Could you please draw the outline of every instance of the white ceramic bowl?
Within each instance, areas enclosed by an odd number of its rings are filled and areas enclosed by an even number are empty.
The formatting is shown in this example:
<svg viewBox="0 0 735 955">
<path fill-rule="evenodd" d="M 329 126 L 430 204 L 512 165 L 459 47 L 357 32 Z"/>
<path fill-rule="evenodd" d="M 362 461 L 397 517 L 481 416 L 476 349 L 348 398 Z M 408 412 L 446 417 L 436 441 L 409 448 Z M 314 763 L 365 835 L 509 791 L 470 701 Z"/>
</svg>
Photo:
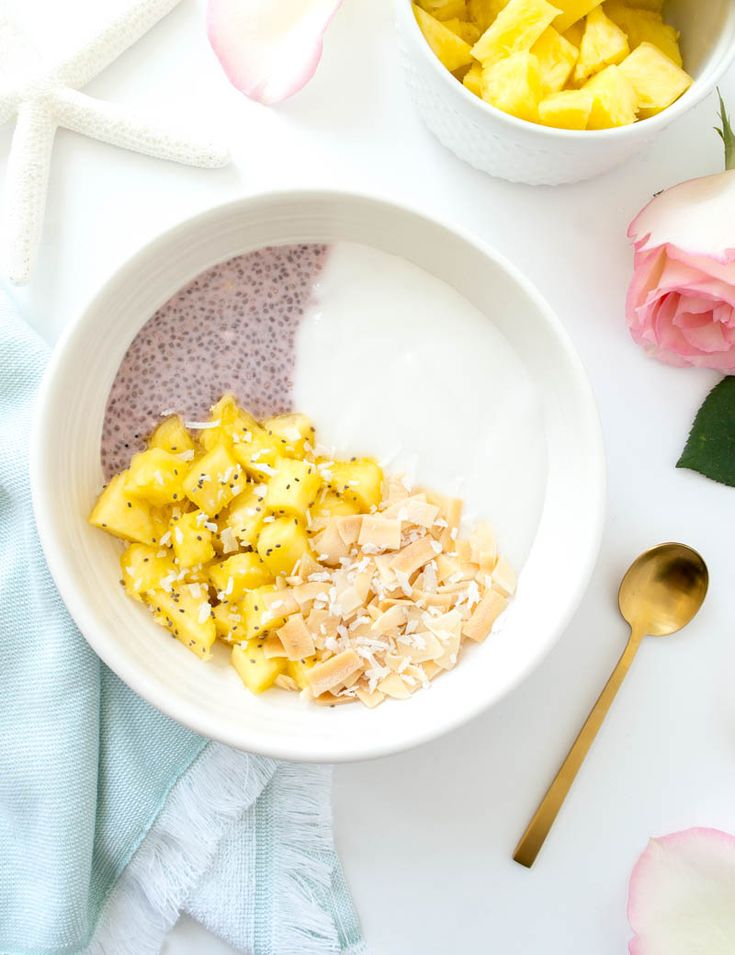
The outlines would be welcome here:
<svg viewBox="0 0 735 955">
<path fill-rule="evenodd" d="M 577 131 L 554 129 L 517 119 L 486 103 L 470 92 L 445 69 L 430 49 L 418 27 L 409 0 L 395 0 L 395 16 L 405 73 L 414 101 L 425 123 L 443 145 L 474 167 L 502 179 L 533 184 L 557 184 L 582 180 L 602 173 L 618 165 L 645 147 L 659 132 L 709 94 L 735 58 L 735 4 L 730 0 L 666 0 L 666 18 L 679 29 L 685 66 L 695 81 L 688 91 L 668 109 L 652 118 L 621 128 L 597 131 Z"/>
<path fill-rule="evenodd" d="M 438 736 L 494 703 L 528 673 L 558 638 L 583 593 L 598 549 L 604 507 L 604 461 L 598 417 L 586 376 L 561 324 L 537 292 L 509 263 L 476 241 L 414 211 L 372 198 L 336 193 L 287 192 L 240 200 L 214 209 L 170 230 L 138 253 L 111 278 L 57 347 L 42 388 L 32 446 L 32 486 L 37 524 L 51 571 L 69 610 L 92 647 L 126 683 L 161 710 L 200 733 L 245 750 L 298 761 L 336 761 L 366 758 L 398 751 Z M 280 691 L 257 697 L 246 692 L 224 657 L 204 665 L 157 626 L 143 606 L 128 599 L 118 584 L 120 543 L 88 525 L 85 519 L 101 483 L 100 436 L 107 397 L 119 363 L 132 339 L 155 310 L 188 281 L 218 261 L 270 244 L 334 240 L 357 241 L 406 258 L 452 285 L 494 322 L 528 371 L 543 408 L 543 435 L 547 448 L 542 514 L 521 577 L 519 591 L 504 628 L 430 689 L 402 702 L 388 702 L 373 712 L 359 706 L 320 708 Z"/>
</svg>

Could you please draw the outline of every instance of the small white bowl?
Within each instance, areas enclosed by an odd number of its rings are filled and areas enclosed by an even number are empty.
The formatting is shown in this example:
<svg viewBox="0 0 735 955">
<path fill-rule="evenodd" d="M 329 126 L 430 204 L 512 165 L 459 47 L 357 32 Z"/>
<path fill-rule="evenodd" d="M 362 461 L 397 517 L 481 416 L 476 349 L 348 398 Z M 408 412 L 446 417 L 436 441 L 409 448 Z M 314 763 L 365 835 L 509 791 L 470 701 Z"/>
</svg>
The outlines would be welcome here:
<svg viewBox="0 0 735 955">
<path fill-rule="evenodd" d="M 385 755 L 427 741 L 471 718 L 503 696 L 539 662 L 561 633 L 582 596 L 597 553 L 604 509 L 604 460 L 598 416 L 586 376 L 561 323 L 530 283 L 502 258 L 473 239 L 409 209 L 373 198 L 332 192 L 285 192 L 244 199 L 213 209 L 170 230 L 133 257 L 107 283 L 57 347 L 43 385 L 32 443 L 31 475 L 36 519 L 48 563 L 62 596 L 83 634 L 102 659 L 132 688 L 164 712 L 203 735 L 249 751 L 292 760 L 333 762 Z M 138 330 L 161 304 L 203 270 L 230 257 L 273 243 L 355 241 L 401 256 L 452 285 L 496 325 L 526 368 L 543 410 L 542 438 L 547 449 L 545 473 L 538 475 L 544 503 L 518 590 L 504 627 L 434 685 L 406 701 L 388 702 L 372 712 L 360 706 L 321 708 L 280 690 L 255 697 L 245 690 L 224 656 L 205 665 L 157 626 L 143 606 L 130 600 L 118 584 L 120 543 L 87 524 L 86 517 L 101 485 L 100 438 L 106 401 L 120 361 Z"/>
<path fill-rule="evenodd" d="M 578 181 L 598 175 L 622 163 L 649 144 L 658 133 L 710 93 L 735 58 L 735 4 L 730 0 L 667 0 L 666 19 L 678 28 L 685 67 L 695 80 L 690 88 L 678 101 L 658 115 L 625 127 L 598 131 L 576 131 L 551 128 L 521 120 L 495 108 L 469 91 L 443 66 L 425 41 L 413 14 L 410 0 L 394 0 L 396 21 L 406 78 L 416 106 L 427 126 L 444 146 L 479 170 L 507 180 L 532 184 L 558 184 Z"/>
</svg>

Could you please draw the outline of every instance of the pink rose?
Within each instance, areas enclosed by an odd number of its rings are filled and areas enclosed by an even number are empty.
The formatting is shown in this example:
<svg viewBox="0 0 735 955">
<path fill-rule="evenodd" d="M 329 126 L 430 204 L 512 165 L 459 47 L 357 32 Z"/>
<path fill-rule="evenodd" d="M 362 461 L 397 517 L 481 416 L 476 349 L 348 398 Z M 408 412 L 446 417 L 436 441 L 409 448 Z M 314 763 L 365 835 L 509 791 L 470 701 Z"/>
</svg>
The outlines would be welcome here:
<svg viewBox="0 0 735 955">
<path fill-rule="evenodd" d="M 633 338 L 652 356 L 673 365 L 708 367 L 727 373 L 735 373 L 735 170 L 685 182 L 658 195 L 633 219 L 628 234 L 635 247 L 634 274 L 627 297 L 627 319 Z"/>
</svg>

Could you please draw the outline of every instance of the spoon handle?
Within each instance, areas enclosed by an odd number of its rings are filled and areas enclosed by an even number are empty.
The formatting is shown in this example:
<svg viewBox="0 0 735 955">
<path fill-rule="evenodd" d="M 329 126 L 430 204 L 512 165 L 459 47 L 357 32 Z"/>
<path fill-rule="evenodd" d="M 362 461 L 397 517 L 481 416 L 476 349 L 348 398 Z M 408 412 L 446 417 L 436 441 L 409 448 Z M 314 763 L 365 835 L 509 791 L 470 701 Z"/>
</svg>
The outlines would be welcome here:
<svg viewBox="0 0 735 955">
<path fill-rule="evenodd" d="M 644 634 L 632 629 L 627 646 L 564 761 L 517 846 L 513 857 L 515 861 L 524 866 L 531 867 L 549 832 L 579 770 L 631 665 Z"/>
</svg>

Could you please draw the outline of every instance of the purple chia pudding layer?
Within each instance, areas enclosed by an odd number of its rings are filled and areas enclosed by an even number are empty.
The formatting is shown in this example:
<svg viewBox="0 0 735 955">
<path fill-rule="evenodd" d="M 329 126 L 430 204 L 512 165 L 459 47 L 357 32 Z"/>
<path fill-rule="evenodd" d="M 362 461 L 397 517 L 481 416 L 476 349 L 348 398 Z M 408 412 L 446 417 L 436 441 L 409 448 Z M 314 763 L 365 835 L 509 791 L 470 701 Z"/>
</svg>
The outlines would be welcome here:
<svg viewBox="0 0 735 955">
<path fill-rule="evenodd" d="M 106 480 L 128 466 L 131 455 L 145 447 L 145 440 L 165 412 L 181 414 L 187 420 L 205 419 L 212 405 L 226 392 L 233 392 L 241 405 L 259 417 L 291 410 L 296 332 L 305 310 L 313 300 L 314 288 L 325 262 L 329 246 L 315 244 L 268 247 L 230 259 L 205 271 L 169 299 L 145 324 L 126 351 L 108 397 L 102 434 L 101 461 Z"/>
</svg>

